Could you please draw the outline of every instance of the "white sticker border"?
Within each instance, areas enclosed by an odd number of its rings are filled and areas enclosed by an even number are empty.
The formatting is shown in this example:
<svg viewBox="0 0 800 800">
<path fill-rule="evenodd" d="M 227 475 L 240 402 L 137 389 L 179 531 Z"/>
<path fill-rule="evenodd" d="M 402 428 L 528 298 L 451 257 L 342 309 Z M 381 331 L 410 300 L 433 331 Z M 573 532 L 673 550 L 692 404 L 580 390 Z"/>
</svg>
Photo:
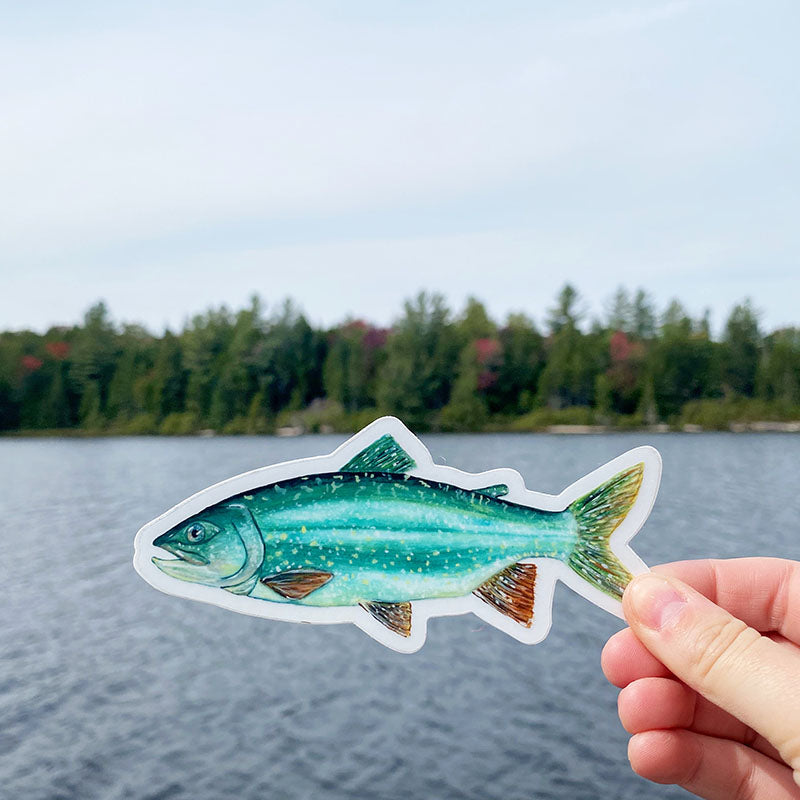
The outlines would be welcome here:
<svg viewBox="0 0 800 800">
<path fill-rule="evenodd" d="M 655 447 L 641 446 L 628 451 L 579 479 L 556 496 L 527 489 L 520 474 L 512 468 L 498 468 L 474 474 L 434 463 L 428 449 L 397 417 L 383 417 L 368 425 L 328 455 L 303 458 L 260 468 L 230 478 L 198 492 L 142 527 L 135 536 L 133 565 L 139 575 L 153 587 L 165 593 L 218 606 L 239 613 L 275 620 L 321 624 L 352 623 L 383 645 L 402 653 L 416 652 L 425 642 L 428 618 L 471 613 L 525 644 L 542 642 L 551 628 L 553 595 L 557 579 L 594 604 L 621 618 L 621 603 L 585 582 L 564 563 L 553 559 L 525 559 L 525 563 L 537 563 L 536 594 L 534 620 L 530 628 L 520 625 L 472 594 L 457 598 L 413 600 L 411 634 L 408 638 L 393 633 L 360 607 L 317 607 L 269 601 L 230 593 L 224 589 L 187 582 L 163 573 L 150 560 L 155 556 L 164 556 L 164 551 L 151 544 L 156 538 L 188 518 L 232 496 L 281 481 L 313 474 L 335 472 L 378 438 L 389 433 L 417 464 L 408 473 L 417 477 L 437 481 L 470 490 L 503 483 L 510 487 L 503 500 L 547 511 L 560 511 L 622 470 L 644 462 L 643 480 L 634 504 L 610 538 L 610 547 L 625 567 L 634 575 L 647 571 L 647 567 L 628 544 L 647 519 L 655 500 L 661 478 L 661 458 Z"/>
</svg>

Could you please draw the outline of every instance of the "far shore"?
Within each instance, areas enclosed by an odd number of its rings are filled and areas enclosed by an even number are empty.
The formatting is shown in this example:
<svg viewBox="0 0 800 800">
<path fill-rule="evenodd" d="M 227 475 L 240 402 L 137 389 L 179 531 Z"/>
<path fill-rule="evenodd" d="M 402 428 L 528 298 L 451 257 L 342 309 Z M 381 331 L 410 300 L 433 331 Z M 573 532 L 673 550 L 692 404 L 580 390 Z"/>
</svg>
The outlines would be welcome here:
<svg viewBox="0 0 800 800">
<path fill-rule="evenodd" d="M 712 432 L 719 433 L 800 433 L 800 420 L 780 421 L 764 421 L 734 422 L 725 427 L 708 427 L 697 424 L 672 425 L 665 423 L 646 426 L 621 426 L 594 424 L 554 424 L 526 430 L 495 424 L 489 425 L 481 429 L 458 431 L 459 434 L 512 433 L 524 433 L 558 435 L 596 435 L 622 433 L 640 433 L 663 434 L 674 433 L 691 434 Z M 353 434 L 355 430 L 341 430 L 329 425 L 321 425 L 315 429 L 306 429 L 301 426 L 283 426 L 271 431 L 255 432 L 232 432 L 207 429 L 178 434 L 146 432 L 137 433 L 110 429 L 99 429 L 93 430 L 80 428 L 16 430 L 0 432 L 1 438 L 102 438 L 140 436 L 176 437 L 180 438 L 251 435 L 291 438 L 307 435 Z M 455 433 L 451 431 L 430 430 L 426 433 Z"/>
</svg>

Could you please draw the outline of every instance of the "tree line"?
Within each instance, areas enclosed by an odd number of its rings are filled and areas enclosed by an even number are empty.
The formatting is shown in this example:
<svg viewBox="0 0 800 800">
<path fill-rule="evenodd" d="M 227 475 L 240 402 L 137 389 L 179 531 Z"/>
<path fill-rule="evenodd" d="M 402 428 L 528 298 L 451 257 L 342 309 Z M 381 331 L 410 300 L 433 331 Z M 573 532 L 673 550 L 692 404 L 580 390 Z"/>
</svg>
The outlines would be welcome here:
<svg viewBox="0 0 800 800">
<path fill-rule="evenodd" d="M 231 433 L 266 433 L 287 425 L 306 430 L 353 430 L 384 413 L 395 414 L 417 430 L 536 430 L 557 423 L 600 424 L 623 427 L 693 423 L 719 429 L 741 419 L 800 419 L 800 328 L 792 327 L 765 333 L 749 300 L 732 308 L 719 338 L 711 335 L 708 315 L 694 319 L 676 299 L 659 313 L 645 291 L 620 288 L 609 301 L 604 319 L 585 320 L 577 290 L 568 284 L 559 293 L 541 328 L 527 315 L 513 312 L 501 324 L 492 319 L 481 302 L 473 297 L 455 314 L 440 295 L 423 292 L 406 302 L 399 318 L 387 329 L 353 318 L 329 329 L 315 328 L 289 299 L 268 314 L 258 297 L 238 312 L 222 307 L 192 317 L 180 331 L 156 335 L 137 324 L 114 324 L 103 301 L 90 308 L 79 325 L 53 327 L 45 333 L 10 331 L 0 333 L 0 430 L 29 432 L 73 429 L 86 432 L 187 434 L 206 429 Z"/>
</svg>

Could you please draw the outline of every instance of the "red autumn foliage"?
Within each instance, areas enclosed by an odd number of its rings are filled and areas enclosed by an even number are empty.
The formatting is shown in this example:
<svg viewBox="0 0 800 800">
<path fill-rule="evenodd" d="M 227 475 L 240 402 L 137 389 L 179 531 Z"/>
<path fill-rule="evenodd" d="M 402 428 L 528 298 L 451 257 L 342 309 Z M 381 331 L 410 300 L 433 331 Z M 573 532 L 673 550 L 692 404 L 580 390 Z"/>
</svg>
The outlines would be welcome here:
<svg viewBox="0 0 800 800">
<path fill-rule="evenodd" d="M 477 381 L 477 390 L 482 391 L 487 389 L 496 383 L 498 377 L 496 373 L 488 370 L 484 370 L 479 375 Z"/>
<path fill-rule="evenodd" d="M 360 331 L 364 331 L 368 329 L 368 325 L 364 320 L 357 319 L 349 322 L 343 326 L 343 330 L 349 332 Z"/>
<path fill-rule="evenodd" d="M 38 370 L 42 366 L 43 362 L 42 360 L 32 355 L 24 355 L 21 360 L 21 365 L 26 371 L 31 372 Z"/>
<path fill-rule="evenodd" d="M 501 344 L 498 340 L 490 338 L 482 338 L 476 340 L 474 344 L 478 363 L 484 366 L 490 363 L 500 354 L 501 348 Z"/>
<path fill-rule="evenodd" d="M 632 354 L 633 346 L 628 337 L 623 331 L 617 331 L 611 336 L 609 348 L 612 363 L 617 363 L 628 360 Z"/>
<path fill-rule="evenodd" d="M 70 348 L 69 343 L 62 341 L 53 341 L 45 343 L 45 348 L 50 355 L 59 360 L 63 360 L 69 354 Z"/>
<path fill-rule="evenodd" d="M 363 342 L 365 349 L 369 352 L 382 348 L 387 341 L 389 330 L 384 328 L 370 327 L 366 331 Z"/>
</svg>

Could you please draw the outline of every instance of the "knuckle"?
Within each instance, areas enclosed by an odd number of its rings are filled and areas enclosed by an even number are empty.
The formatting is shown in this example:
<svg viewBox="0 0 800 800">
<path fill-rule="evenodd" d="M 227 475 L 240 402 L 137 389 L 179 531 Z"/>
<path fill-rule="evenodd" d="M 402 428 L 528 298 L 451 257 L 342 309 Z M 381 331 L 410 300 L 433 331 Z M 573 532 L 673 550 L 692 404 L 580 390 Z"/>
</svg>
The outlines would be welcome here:
<svg viewBox="0 0 800 800">
<path fill-rule="evenodd" d="M 731 617 L 725 620 L 706 627 L 698 634 L 694 643 L 696 652 L 695 675 L 703 686 L 713 683 L 719 673 L 723 673 L 739 660 L 753 644 L 760 638 L 760 634 L 738 619 Z"/>
<path fill-rule="evenodd" d="M 778 748 L 780 755 L 784 760 L 794 771 L 796 779 L 800 779 L 800 732 Z"/>
<path fill-rule="evenodd" d="M 745 767 L 735 787 L 732 800 L 752 800 L 757 797 L 757 779 L 755 761 Z"/>
<path fill-rule="evenodd" d="M 698 747 L 694 747 L 693 757 L 685 761 L 684 768 L 685 771 L 683 779 L 679 781 L 679 784 L 684 787 L 692 786 L 697 784 L 704 765 L 704 759 L 702 749 Z"/>
</svg>

